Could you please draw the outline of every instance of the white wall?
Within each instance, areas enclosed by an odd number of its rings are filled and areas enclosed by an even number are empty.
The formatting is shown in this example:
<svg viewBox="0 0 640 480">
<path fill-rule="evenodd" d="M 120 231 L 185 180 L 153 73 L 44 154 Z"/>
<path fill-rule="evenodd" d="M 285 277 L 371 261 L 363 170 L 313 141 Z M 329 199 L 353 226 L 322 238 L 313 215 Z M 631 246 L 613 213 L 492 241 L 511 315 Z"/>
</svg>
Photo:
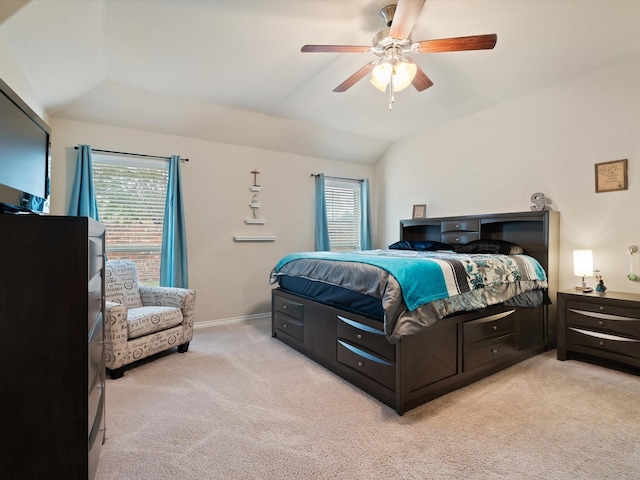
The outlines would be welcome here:
<svg viewBox="0 0 640 480">
<path fill-rule="evenodd" d="M 269 273 L 281 256 L 294 251 L 314 250 L 313 198 L 314 183 L 309 174 L 321 172 L 330 175 L 358 178 L 369 177 L 372 181 L 373 167 L 275 152 L 130 129 L 67 120 L 54 117 L 51 122 L 52 140 L 51 214 L 66 214 L 75 171 L 76 145 L 89 143 L 93 148 L 164 156 L 178 154 L 190 160 L 182 166 L 188 249 L 189 287 L 197 291 L 196 322 L 212 321 L 270 312 L 270 296 Z M 265 226 L 245 225 L 244 218 L 251 218 L 249 186 L 254 182 L 251 172 L 254 168 L 261 172 L 257 182 L 263 186 L 260 196 L 262 204 L 261 217 L 269 220 Z M 234 243 L 233 235 L 272 234 L 279 236 L 275 243 Z"/>
<path fill-rule="evenodd" d="M 376 202 L 379 221 L 377 245 L 386 245 L 398 239 L 399 219 L 411 217 L 412 204 L 426 203 L 428 217 L 438 216 L 525 211 L 530 209 L 532 192 L 542 192 L 552 200 L 552 209 L 560 211 L 560 289 L 572 288 L 576 283 L 572 268 L 572 249 L 591 248 L 594 253 L 594 268 L 601 270 L 607 286 L 612 290 L 640 293 L 640 282 L 631 282 L 626 277 L 629 271 L 628 245 L 640 245 L 640 216 L 638 212 L 640 185 L 640 58 L 612 66 L 445 125 L 394 144 L 375 168 L 378 187 Z M 624 158 L 629 160 L 627 191 L 595 193 L 594 164 Z M 635 269 L 640 274 L 639 255 L 634 255 Z"/>
</svg>

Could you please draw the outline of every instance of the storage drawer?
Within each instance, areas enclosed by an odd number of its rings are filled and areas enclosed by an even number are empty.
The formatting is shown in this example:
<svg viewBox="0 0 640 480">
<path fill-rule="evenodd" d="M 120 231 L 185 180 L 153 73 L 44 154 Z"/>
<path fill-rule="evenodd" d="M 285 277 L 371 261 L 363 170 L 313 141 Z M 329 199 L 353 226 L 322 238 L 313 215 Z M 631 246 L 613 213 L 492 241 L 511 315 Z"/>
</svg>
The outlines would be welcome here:
<svg viewBox="0 0 640 480">
<path fill-rule="evenodd" d="M 94 417 L 89 420 L 89 425 L 92 425 L 88 438 L 88 470 L 89 474 L 87 478 L 91 479 L 94 478 L 97 470 L 99 458 L 102 446 L 104 442 L 104 393 L 98 403 L 98 408 Z"/>
<path fill-rule="evenodd" d="M 640 339 L 636 339 L 573 327 L 567 328 L 567 341 L 569 345 L 591 348 L 597 351 L 593 354 L 600 352 L 608 352 L 638 359 L 640 359 Z"/>
<path fill-rule="evenodd" d="M 475 219 L 469 219 L 471 220 L 451 221 L 443 221 L 441 227 L 443 233 L 456 232 L 456 231 L 463 232 L 479 232 L 479 220 Z"/>
<path fill-rule="evenodd" d="M 337 315 L 337 337 L 357 346 L 360 346 L 391 361 L 395 361 L 395 346 L 388 342 L 383 331 L 349 318 Z"/>
<path fill-rule="evenodd" d="M 515 309 L 475 320 L 470 321 L 463 323 L 463 341 L 465 346 L 469 346 L 474 343 L 486 341 L 494 337 L 500 337 L 506 334 L 515 332 Z"/>
<path fill-rule="evenodd" d="M 91 333 L 98 318 L 98 317 L 102 310 L 102 278 L 99 274 L 92 279 L 88 286 L 88 326 L 87 326 L 89 334 Z"/>
<path fill-rule="evenodd" d="M 468 371 L 492 361 L 498 360 L 509 356 L 516 351 L 515 342 L 515 333 L 496 338 L 488 342 L 480 343 L 476 343 L 470 346 L 464 348 L 463 359 L 464 370 Z"/>
<path fill-rule="evenodd" d="M 570 304 L 567 313 L 567 327 L 582 327 L 618 334 L 634 336 L 640 339 L 640 318 L 635 318 L 640 312 L 626 309 L 601 305 L 575 304 Z"/>
<path fill-rule="evenodd" d="M 304 305 L 300 303 L 283 297 L 275 294 L 274 301 L 274 307 L 276 311 L 282 312 L 295 319 L 302 321 L 304 318 Z"/>
<path fill-rule="evenodd" d="M 90 389 L 91 387 L 91 381 L 95 375 L 101 373 L 103 366 L 103 339 L 102 316 L 102 312 L 100 312 L 99 317 L 95 324 L 93 329 L 90 333 L 88 345 L 88 372 L 90 383 Z"/>
<path fill-rule="evenodd" d="M 274 325 L 277 330 L 281 331 L 294 338 L 301 342 L 303 341 L 303 322 L 300 321 L 288 315 L 282 313 L 277 310 L 274 314 Z M 276 297 L 277 299 L 281 297 Z"/>
<path fill-rule="evenodd" d="M 467 243 L 471 241 L 480 239 L 479 233 L 463 233 L 459 234 L 453 233 L 449 233 L 445 234 L 442 234 L 442 242 L 451 245 L 459 245 Z"/>
<path fill-rule="evenodd" d="M 392 390 L 395 390 L 395 364 L 381 357 L 374 355 L 347 342 L 342 340 L 337 340 L 337 361 L 342 364 L 347 366 Z"/>
<path fill-rule="evenodd" d="M 89 237 L 89 254 L 88 259 L 89 263 L 88 280 L 94 277 L 103 267 L 103 250 L 102 245 L 103 241 L 102 237 Z"/>
<path fill-rule="evenodd" d="M 88 437 L 90 437 L 92 433 L 100 422 L 98 418 L 98 413 L 103 411 L 103 407 L 102 402 L 104 402 L 104 382 L 98 382 L 97 384 L 91 385 L 88 397 L 88 419 L 87 423 L 88 427 Z"/>
</svg>

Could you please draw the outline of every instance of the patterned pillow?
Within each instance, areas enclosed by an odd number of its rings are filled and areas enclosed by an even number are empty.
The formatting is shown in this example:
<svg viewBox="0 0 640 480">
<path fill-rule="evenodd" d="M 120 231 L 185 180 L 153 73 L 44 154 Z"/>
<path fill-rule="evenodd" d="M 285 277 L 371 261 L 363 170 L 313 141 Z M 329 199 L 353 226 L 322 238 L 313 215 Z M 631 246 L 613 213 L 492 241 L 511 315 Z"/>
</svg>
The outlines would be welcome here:
<svg viewBox="0 0 640 480">
<path fill-rule="evenodd" d="M 139 291 L 137 267 L 134 262 L 123 260 L 107 261 L 107 266 L 105 274 L 105 286 L 106 300 L 112 302 L 124 305 L 128 308 L 135 308 L 143 306 L 141 300 Z"/>
</svg>

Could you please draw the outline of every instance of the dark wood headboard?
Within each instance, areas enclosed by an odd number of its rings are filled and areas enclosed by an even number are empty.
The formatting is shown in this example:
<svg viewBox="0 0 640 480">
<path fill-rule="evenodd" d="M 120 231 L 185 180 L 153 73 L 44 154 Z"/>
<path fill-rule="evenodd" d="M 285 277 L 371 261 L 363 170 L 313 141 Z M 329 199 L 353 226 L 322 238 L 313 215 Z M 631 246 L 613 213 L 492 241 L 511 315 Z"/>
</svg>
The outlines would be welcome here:
<svg viewBox="0 0 640 480">
<path fill-rule="evenodd" d="M 443 242 L 454 246 L 478 239 L 490 239 L 505 240 L 522 246 L 530 255 L 538 260 L 547 273 L 549 285 L 548 294 L 555 304 L 559 280 L 559 212 L 547 210 L 543 211 L 529 211 L 525 212 L 416 219 L 400 220 L 400 240 L 429 240 Z M 549 307 L 549 336 L 555 346 L 555 305 Z"/>
</svg>

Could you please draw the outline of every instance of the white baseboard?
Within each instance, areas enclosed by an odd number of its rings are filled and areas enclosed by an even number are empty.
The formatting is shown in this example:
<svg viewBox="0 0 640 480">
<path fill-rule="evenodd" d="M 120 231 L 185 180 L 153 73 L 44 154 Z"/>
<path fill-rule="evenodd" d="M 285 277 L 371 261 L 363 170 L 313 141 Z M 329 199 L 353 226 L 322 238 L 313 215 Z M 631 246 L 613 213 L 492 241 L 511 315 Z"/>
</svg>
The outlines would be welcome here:
<svg viewBox="0 0 640 480">
<path fill-rule="evenodd" d="M 249 322 L 261 320 L 271 320 L 271 314 L 269 311 L 268 313 L 264 313 L 248 315 L 244 316 L 221 319 L 208 320 L 202 321 L 198 321 L 194 323 L 194 329 L 202 328 L 215 325 L 219 325 L 232 323 L 245 322 Z"/>
</svg>

